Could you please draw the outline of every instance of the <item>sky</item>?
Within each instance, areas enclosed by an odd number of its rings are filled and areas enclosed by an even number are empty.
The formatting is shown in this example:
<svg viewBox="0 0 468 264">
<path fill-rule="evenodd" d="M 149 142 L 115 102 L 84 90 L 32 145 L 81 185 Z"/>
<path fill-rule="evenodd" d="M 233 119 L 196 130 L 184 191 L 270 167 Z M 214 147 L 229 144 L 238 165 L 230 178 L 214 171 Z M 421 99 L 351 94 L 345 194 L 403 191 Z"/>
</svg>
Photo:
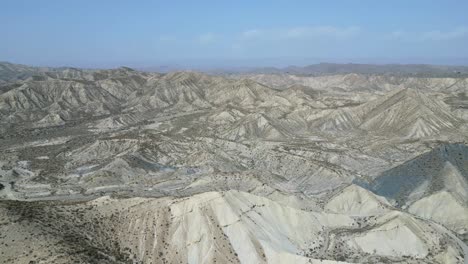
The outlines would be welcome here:
<svg viewBox="0 0 468 264">
<path fill-rule="evenodd" d="M 86 67 L 90 68 L 126 66 L 142 68 L 165 65 L 181 65 L 197 67 L 251 67 L 305 65 L 319 62 L 358 63 L 416 63 L 468 65 L 468 1 L 439 0 L 343 1 L 296 1 L 292 0 L 222 1 L 187 0 L 157 1 L 82 0 L 78 1 L 32 0 L 0 0 L 0 60 L 31 65 Z"/>
</svg>

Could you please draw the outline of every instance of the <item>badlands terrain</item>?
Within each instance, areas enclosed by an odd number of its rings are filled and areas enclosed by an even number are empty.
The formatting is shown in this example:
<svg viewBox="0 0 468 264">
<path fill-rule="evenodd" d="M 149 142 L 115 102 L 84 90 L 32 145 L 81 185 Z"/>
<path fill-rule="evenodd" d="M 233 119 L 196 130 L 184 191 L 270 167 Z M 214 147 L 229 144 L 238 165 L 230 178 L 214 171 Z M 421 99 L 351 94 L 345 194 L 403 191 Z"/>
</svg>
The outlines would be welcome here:
<svg viewBox="0 0 468 264">
<path fill-rule="evenodd" d="M 454 72 L 427 66 L 415 72 L 412 67 L 395 66 L 398 72 L 369 71 L 370 66 L 346 66 L 346 72 L 310 72 L 312 68 L 235 73 L 209 74 L 187 71 L 164 73 L 143 72 L 124 67 L 110 70 L 92 70 L 69 68 L 39 68 L 0 62 L 0 263 L 330 263 L 468 263 L 468 78 L 461 68 Z"/>
</svg>

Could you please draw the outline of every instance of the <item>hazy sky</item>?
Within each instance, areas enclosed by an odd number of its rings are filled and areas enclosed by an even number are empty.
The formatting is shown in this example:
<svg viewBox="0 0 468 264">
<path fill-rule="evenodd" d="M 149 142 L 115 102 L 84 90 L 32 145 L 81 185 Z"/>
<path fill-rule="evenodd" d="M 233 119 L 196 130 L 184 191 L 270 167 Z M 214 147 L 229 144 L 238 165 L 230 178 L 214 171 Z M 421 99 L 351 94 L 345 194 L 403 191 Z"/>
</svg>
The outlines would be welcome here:
<svg viewBox="0 0 468 264">
<path fill-rule="evenodd" d="M 170 64 L 254 66 L 304 64 L 326 61 L 338 62 L 421 63 L 468 64 L 468 1 L 429 0 L 347 1 L 240 1 L 205 1 L 201 0 L 171 1 L 132 1 L 102 0 L 96 1 L 0 0 L 0 60 L 26 64 L 58 66 L 63 65 L 87 67 L 109 67 L 123 65 L 142 67 Z"/>
</svg>

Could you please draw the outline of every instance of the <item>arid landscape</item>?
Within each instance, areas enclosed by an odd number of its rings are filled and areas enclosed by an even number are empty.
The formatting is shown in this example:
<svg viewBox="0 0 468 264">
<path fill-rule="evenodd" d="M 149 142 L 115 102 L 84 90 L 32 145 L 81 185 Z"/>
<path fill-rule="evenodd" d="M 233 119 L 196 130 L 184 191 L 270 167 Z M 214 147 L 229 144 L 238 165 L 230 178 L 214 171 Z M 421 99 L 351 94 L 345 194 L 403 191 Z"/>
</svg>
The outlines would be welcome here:
<svg viewBox="0 0 468 264">
<path fill-rule="evenodd" d="M 192 71 L 161 73 L 140 71 L 125 67 L 103 70 L 68 68 L 41 68 L 1 62 L 0 70 L 0 263 L 464 263 L 468 263 L 468 78 L 465 68 L 429 68 L 417 65 L 385 69 L 386 73 L 368 72 L 372 65 L 343 66 L 344 72 L 336 72 L 340 65 L 322 65 L 306 68 L 205 73 Z"/>
</svg>

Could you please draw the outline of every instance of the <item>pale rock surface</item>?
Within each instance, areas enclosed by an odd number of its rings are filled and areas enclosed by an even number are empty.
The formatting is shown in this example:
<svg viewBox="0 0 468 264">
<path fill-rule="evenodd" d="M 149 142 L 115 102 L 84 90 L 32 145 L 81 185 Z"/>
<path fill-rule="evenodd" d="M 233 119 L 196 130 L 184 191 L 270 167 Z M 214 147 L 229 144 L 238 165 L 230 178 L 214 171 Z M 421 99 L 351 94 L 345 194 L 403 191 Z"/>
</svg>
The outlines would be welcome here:
<svg viewBox="0 0 468 264">
<path fill-rule="evenodd" d="M 11 263 L 171 263 L 312 263 L 468 263 L 467 233 L 468 169 L 468 126 L 466 120 L 468 82 L 465 75 L 448 74 L 435 76 L 349 73 L 310 75 L 256 73 L 218 76 L 195 72 L 149 73 L 124 67 L 109 70 L 57 69 L 0 63 L 0 262 Z"/>
<path fill-rule="evenodd" d="M 336 196 L 334 197 L 326 204 L 325 209 L 331 212 L 352 215 L 358 216 L 373 215 L 377 215 L 385 213 L 389 211 L 390 205 L 384 197 L 378 196 L 363 188 L 356 185 L 351 185 L 347 187 Z"/>
</svg>

